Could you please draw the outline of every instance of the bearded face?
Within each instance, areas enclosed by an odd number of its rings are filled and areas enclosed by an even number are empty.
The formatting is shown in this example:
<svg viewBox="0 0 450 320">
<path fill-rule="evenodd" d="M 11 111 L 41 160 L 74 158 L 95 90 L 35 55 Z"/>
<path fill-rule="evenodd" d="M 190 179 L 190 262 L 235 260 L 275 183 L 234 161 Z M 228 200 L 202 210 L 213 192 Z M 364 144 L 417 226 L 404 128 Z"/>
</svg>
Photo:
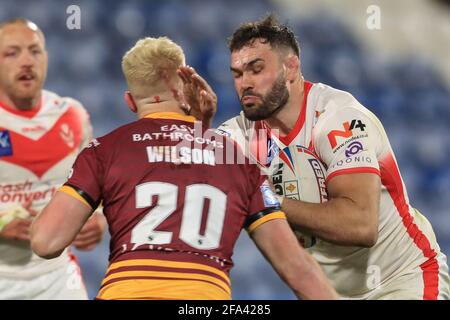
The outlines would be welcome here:
<svg viewBox="0 0 450 320">
<path fill-rule="evenodd" d="M 289 99 L 289 90 L 287 86 L 286 69 L 284 62 L 283 57 L 278 50 L 271 47 L 268 43 L 260 41 L 255 41 L 231 53 L 231 64 L 230 68 L 234 78 L 234 85 L 244 113 L 247 118 L 254 121 L 267 119 L 286 105 Z"/>
<path fill-rule="evenodd" d="M 246 118 L 253 121 L 263 120 L 268 118 L 283 107 L 285 106 L 289 98 L 289 93 L 285 81 L 284 76 L 281 72 L 267 93 L 263 95 L 253 92 L 253 89 L 244 90 L 243 95 L 240 100 Z M 258 98 L 259 99 L 245 99 L 250 96 Z"/>
</svg>

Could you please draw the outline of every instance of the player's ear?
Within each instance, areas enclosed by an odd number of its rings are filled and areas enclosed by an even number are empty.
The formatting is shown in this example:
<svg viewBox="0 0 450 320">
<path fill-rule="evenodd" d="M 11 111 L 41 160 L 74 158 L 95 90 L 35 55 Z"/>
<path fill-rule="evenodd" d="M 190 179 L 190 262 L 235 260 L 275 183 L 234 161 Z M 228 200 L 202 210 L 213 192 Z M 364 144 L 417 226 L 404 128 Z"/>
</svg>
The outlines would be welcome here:
<svg viewBox="0 0 450 320">
<path fill-rule="evenodd" d="M 182 87 L 184 85 L 181 79 L 181 78 L 178 77 L 174 79 L 166 72 L 168 71 L 162 71 L 160 75 L 161 78 L 165 83 L 168 89 L 171 91 L 174 98 L 180 105 L 181 109 L 188 114 L 189 114 L 190 110 L 190 106 L 187 103 L 181 86 L 181 89 L 178 85 L 179 83 Z"/>
<path fill-rule="evenodd" d="M 127 105 L 132 112 L 135 113 L 137 112 L 137 106 L 132 96 L 130 91 L 126 90 L 124 95 L 124 99 L 127 104 Z"/>
<path fill-rule="evenodd" d="M 295 55 L 291 55 L 286 58 L 286 59 L 284 63 L 286 67 L 287 72 L 286 76 L 286 80 L 292 83 L 293 82 L 297 79 L 299 72 L 300 63 L 299 58 Z"/>
</svg>

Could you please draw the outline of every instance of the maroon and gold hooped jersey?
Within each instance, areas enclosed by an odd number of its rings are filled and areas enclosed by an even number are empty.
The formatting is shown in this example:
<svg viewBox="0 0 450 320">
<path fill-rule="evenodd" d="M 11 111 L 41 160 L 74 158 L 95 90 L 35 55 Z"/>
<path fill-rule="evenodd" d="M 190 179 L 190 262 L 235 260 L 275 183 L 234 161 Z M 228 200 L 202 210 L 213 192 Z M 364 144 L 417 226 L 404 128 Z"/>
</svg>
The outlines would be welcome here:
<svg viewBox="0 0 450 320">
<path fill-rule="evenodd" d="M 229 272 L 233 264 L 231 257 L 236 240 L 244 226 L 250 232 L 266 221 L 284 217 L 265 177 L 258 168 L 244 157 L 236 144 L 227 138 L 201 127 L 193 118 L 173 113 L 156 113 L 124 126 L 101 138 L 93 140 L 89 146 L 82 151 L 75 163 L 70 178 L 61 190 L 87 203 L 94 209 L 102 202 L 111 233 L 110 254 L 110 264 L 98 295 L 99 299 L 227 299 L 231 298 Z"/>
</svg>

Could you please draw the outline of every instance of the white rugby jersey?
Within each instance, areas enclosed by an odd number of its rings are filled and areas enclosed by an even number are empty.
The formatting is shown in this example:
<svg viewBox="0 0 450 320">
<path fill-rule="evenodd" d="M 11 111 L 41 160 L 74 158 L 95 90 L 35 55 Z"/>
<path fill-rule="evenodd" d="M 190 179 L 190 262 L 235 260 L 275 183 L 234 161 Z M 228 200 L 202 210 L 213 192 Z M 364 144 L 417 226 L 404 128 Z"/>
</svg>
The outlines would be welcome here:
<svg viewBox="0 0 450 320">
<path fill-rule="evenodd" d="M 377 243 L 371 248 L 340 246 L 318 239 L 317 243 L 308 250 L 320 264 L 340 295 L 345 298 L 370 299 L 389 289 L 389 285 L 397 285 L 403 275 L 418 273 L 423 277 L 423 298 L 450 298 L 448 294 L 448 269 L 445 256 L 441 252 L 430 224 L 423 216 L 410 205 L 407 193 L 393 152 L 384 129 L 377 117 L 362 105 L 350 94 L 322 84 L 314 84 L 304 81 L 304 98 L 299 117 L 292 131 L 286 137 L 276 137 L 263 121 L 248 121 L 242 113 L 238 116 L 227 121 L 218 128 L 219 132 L 232 137 L 257 160 L 263 168 L 267 166 L 279 149 L 291 145 L 299 145 L 307 148 L 317 155 L 327 170 L 327 182 L 337 175 L 356 173 L 371 173 L 380 175 L 382 184 Z"/>
<path fill-rule="evenodd" d="M 32 200 L 31 208 L 39 212 L 43 209 L 56 191 L 66 180 L 73 163 L 78 153 L 91 140 L 92 130 L 87 112 L 79 102 L 73 99 L 60 97 L 54 93 L 43 90 L 41 102 L 38 107 L 30 111 L 18 111 L 0 103 L 0 212 L 18 204 L 23 205 Z M 0 278 L 24 278 L 33 277 L 52 270 L 68 262 L 71 257 L 66 250 L 59 258 L 48 260 L 42 259 L 33 253 L 28 242 L 8 241 L 0 237 Z"/>
</svg>

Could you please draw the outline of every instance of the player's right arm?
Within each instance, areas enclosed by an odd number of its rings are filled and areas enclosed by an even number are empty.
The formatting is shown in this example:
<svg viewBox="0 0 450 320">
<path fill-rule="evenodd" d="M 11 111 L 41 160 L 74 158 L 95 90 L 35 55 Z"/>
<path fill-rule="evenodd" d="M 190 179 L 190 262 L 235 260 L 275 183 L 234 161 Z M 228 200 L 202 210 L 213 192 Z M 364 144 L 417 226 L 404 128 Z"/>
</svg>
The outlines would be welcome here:
<svg viewBox="0 0 450 320">
<path fill-rule="evenodd" d="M 313 136 L 316 153 L 327 168 L 327 178 L 326 183 L 329 200 L 323 203 L 310 203 L 293 199 L 285 198 L 282 203 L 283 210 L 286 214 L 291 225 L 300 230 L 305 230 L 318 237 L 331 243 L 347 246 L 373 247 L 378 241 L 378 228 L 381 188 L 380 167 L 377 156 L 382 148 L 382 142 L 383 138 L 381 125 L 355 105 L 325 112 L 319 119 L 314 129 Z M 349 104 L 356 103 L 352 99 Z"/>
<path fill-rule="evenodd" d="M 77 235 L 96 209 L 101 199 L 101 183 L 103 176 L 103 166 L 97 155 L 96 148 L 100 143 L 95 140 L 91 145 L 83 150 L 78 156 L 75 162 L 68 180 L 58 191 L 49 203 L 33 222 L 31 229 L 31 244 L 33 251 L 41 257 L 49 259 L 59 256 L 67 246 L 69 246 L 75 239 Z M 90 246 L 91 241 L 88 235 L 88 242 L 87 246 Z M 92 233 L 98 233 L 98 230 L 92 230 Z"/>
<path fill-rule="evenodd" d="M 279 203 L 265 176 L 261 174 L 259 168 L 255 165 L 249 165 L 247 172 L 249 180 L 249 195 L 250 201 L 248 210 L 249 214 L 246 219 L 245 226 L 251 237 L 259 249 L 280 276 L 289 286 L 294 292 L 298 298 L 305 299 L 334 299 L 338 298 L 337 294 L 328 281 L 317 262 L 300 245 L 292 230 L 287 222 L 285 214 L 280 210 Z"/>
<path fill-rule="evenodd" d="M 249 234 L 259 249 L 265 257 L 271 264 L 278 274 L 288 285 L 293 291 L 298 298 L 303 299 L 316 300 L 337 299 L 338 296 L 318 264 L 308 252 L 300 246 L 296 238 L 285 219 L 276 219 L 266 222 L 255 229 Z"/>
<path fill-rule="evenodd" d="M 81 196 L 75 197 L 59 190 L 40 214 L 36 218 L 32 223 L 31 232 L 31 246 L 33 251 L 42 258 L 49 259 L 58 257 L 73 241 L 94 210 Z"/>
<path fill-rule="evenodd" d="M 74 241 L 73 244 L 75 248 L 81 251 L 89 251 L 95 248 L 96 245 L 102 241 L 107 224 L 106 220 L 101 205 L 91 216 L 80 231 Z M 79 111 L 81 115 L 83 126 L 83 132 L 82 141 L 79 147 L 79 152 L 89 145 L 93 138 L 93 129 L 89 114 L 83 106 L 77 102 L 79 105 Z"/>
</svg>

